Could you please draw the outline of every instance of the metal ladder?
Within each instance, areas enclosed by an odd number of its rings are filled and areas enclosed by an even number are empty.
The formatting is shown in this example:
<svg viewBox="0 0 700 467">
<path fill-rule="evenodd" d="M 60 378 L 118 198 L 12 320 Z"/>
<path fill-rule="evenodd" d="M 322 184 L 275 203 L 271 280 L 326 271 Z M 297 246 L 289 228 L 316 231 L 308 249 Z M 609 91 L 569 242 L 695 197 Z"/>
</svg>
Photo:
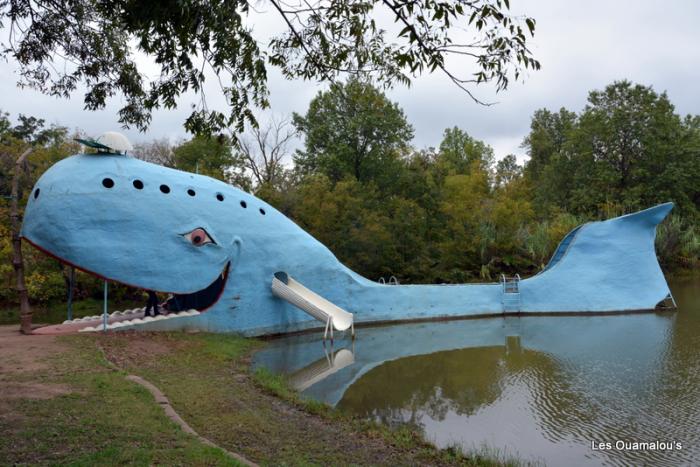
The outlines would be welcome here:
<svg viewBox="0 0 700 467">
<path fill-rule="evenodd" d="M 503 274 L 501 274 L 502 294 L 502 300 L 503 312 L 521 312 L 521 296 L 519 288 L 520 277 L 518 273 L 513 277 L 507 277 Z"/>
</svg>

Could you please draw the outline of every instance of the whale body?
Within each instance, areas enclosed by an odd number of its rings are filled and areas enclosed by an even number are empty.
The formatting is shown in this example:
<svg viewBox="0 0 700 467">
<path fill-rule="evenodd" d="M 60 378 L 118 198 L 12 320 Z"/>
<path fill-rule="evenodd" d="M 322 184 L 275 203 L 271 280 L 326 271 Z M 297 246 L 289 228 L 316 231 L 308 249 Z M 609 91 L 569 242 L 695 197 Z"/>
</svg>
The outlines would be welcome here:
<svg viewBox="0 0 700 467">
<path fill-rule="evenodd" d="M 454 285 L 385 285 L 366 279 L 343 265 L 329 249 L 272 206 L 250 194 L 218 180 L 153 164 L 126 155 L 78 154 L 56 163 L 37 181 L 26 207 L 21 236 L 27 242 L 68 264 L 105 279 L 155 291 L 172 293 L 181 301 L 202 312 L 196 315 L 138 324 L 131 327 L 147 330 L 190 329 L 258 335 L 292 332 L 320 326 L 312 317 L 272 294 L 270 285 L 275 272 L 284 271 L 325 299 L 354 314 L 355 323 L 464 317 L 505 313 L 503 287 L 500 283 Z M 520 301 L 517 313 L 572 313 L 652 310 L 671 294 L 653 248 L 656 228 L 674 206 L 668 202 L 633 214 L 581 225 L 564 238 L 546 269 L 519 283 Z"/>
</svg>

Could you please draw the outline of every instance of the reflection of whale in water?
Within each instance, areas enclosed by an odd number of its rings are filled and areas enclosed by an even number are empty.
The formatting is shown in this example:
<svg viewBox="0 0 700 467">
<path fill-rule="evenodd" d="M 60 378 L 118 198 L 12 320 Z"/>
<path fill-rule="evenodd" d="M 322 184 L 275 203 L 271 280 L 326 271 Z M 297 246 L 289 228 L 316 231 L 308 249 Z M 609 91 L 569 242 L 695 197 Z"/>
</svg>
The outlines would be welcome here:
<svg viewBox="0 0 700 467">
<path fill-rule="evenodd" d="M 289 375 L 288 381 L 292 388 L 300 392 L 355 362 L 353 349 L 344 348 L 340 349 L 334 352 L 332 346 L 329 352 L 324 345 L 324 356 Z"/>
<path fill-rule="evenodd" d="M 647 347 L 639 327 L 611 342 L 602 342 L 587 331 L 597 329 L 581 327 L 582 336 L 589 339 L 589 346 L 574 346 L 568 354 L 544 352 L 519 345 L 517 337 L 507 337 L 505 345 L 473 347 L 387 361 L 367 372 L 347 389 L 337 406 L 344 410 L 391 425 L 407 423 L 423 429 L 440 446 L 457 442 L 467 447 L 485 442 L 496 447 L 516 449 L 525 458 L 543 456 L 553 465 L 697 465 L 700 458 L 700 432 L 697 421 L 700 417 L 700 337 L 697 332 L 700 313 L 688 312 L 657 321 L 660 333 L 678 329 Z M 645 449 L 595 453 L 589 448 L 592 440 L 609 442 L 622 441 L 681 443 L 683 450 Z"/>
<path fill-rule="evenodd" d="M 585 390 L 594 383 L 581 376 L 584 372 L 576 371 L 577 367 L 586 368 L 591 360 L 606 360 L 611 355 L 627 359 L 631 378 L 637 378 L 639 384 L 645 383 L 654 366 L 658 364 L 658 355 L 663 353 L 673 316 L 649 314 L 649 315 L 503 318 L 427 323 L 415 323 L 393 326 L 366 328 L 355 345 L 355 362 L 306 389 L 304 394 L 333 405 L 337 404 L 349 386 L 373 368 L 385 362 L 415 355 L 429 354 L 441 351 L 477 347 L 502 346 L 508 336 L 520 336 L 523 347 L 556 356 L 571 372 L 570 379 L 577 388 Z M 267 347 L 256 354 L 254 363 L 280 373 L 292 373 L 324 356 L 323 349 L 315 335 L 300 335 L 271 341 Z M 632 339 L 635 345 L 628 345 Z"/>
<path fill-rule="evenodd" d="M 561 413 L 571 413 L 583 401 L 566 385 L 564 372 L 555 358 L 549 354 L 524 348 L 520 344 L 519 336 L 507 336 L 505 345 L 465 348 L 403 358 L 386 362 L 372 369 L 348 388 L 339 402 L 338 407 L 367 418 L 378 419 L 387 424 L 406 423 L 422 425 L 421 421 L 424 416 L 436 421 L 444 421 L 448 413 L 464 416 L 474 415 L 480 408 L 493 404 L 502 396 L 504 388 L 514 380 L 528 380 L 538 389 L 537 400 L 548 402 L 546 410 Z"/>
<path fill-rule="evenodd" d="M 406 423 L 420 424 L 420 414 L 427 413 L 432 419 L 443 420 L 448 410 L 467 415 L 474 413 L 479 407 L 493 403 L 501 393 L 501 379 L 507 375 L 503 368 L 510 355 L 505 346 L 488 346 L 444 351 L 432 354 L 414 356 L 386 362 L 370 370 L 348 388 L 339 402 L 338 407 L 361 416 L 378 419 L 387 424 Z M 381 387 L 390 387 L 385 391 L 376 391 Z"/>
</svg>

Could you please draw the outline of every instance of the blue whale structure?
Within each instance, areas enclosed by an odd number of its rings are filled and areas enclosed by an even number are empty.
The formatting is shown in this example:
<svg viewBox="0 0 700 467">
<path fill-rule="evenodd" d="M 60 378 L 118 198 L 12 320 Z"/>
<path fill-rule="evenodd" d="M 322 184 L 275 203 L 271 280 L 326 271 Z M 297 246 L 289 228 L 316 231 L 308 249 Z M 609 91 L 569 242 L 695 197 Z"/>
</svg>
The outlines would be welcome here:
<svg viewBox="0 0 700 467">
<path fill-rule="evenodd" d="M 320 326 L 317 320 L 272 294 L 271 281 L 276 272 L 283 271 L 314 292 L 353 314 L 356 323 L 447 318 L 505 313 L 503 284 L 433 285 L 385 285 L 368 280 L 342 265 L 330 250 L 273 207 L 250 194 L 211 178 L 164 167 L 122 155 L 80 155 L 62 160 L 46 171 L 36 184 L 27 204 L 21 237 L 53 257 L 103 278 L 150 290 L 173 293 L 185 308 L 195 308 L 201 313 L 131 326 L 146 330 L 192 329 L 258 335 L 291 332 Z M 670 202 L 643 211 L 605 221 L 586 223 L 565 237 L 545 270 L 520 282 L 518 313 L 606 312 L 652 310 L 671 293 L 656 258 L 654 243 L 656 228 L 674 206 Z"/>
</svg>

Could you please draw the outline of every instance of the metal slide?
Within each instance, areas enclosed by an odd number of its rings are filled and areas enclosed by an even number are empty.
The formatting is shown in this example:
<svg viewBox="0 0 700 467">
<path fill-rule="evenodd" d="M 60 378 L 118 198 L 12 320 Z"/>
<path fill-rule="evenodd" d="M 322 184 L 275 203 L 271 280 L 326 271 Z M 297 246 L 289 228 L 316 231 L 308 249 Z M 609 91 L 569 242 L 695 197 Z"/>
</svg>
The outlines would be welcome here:
<svg viewBox="0 0 700 467">
<path fill-rule="evenodd" d="M 272 291 L 274 295 L 285 300 L 304 311 L 325 324 L 324 337 L 325 340 L 330 330 L 330 336 L 333 340 L 333 329 L 340 331 L 344 331 L 350 328 L 354 338 L 354 319 L 353 314 L 346 311 L 320 296 L 293 279 L 286 272 L 276 272 L 272 281 Z"/>
</svg>

